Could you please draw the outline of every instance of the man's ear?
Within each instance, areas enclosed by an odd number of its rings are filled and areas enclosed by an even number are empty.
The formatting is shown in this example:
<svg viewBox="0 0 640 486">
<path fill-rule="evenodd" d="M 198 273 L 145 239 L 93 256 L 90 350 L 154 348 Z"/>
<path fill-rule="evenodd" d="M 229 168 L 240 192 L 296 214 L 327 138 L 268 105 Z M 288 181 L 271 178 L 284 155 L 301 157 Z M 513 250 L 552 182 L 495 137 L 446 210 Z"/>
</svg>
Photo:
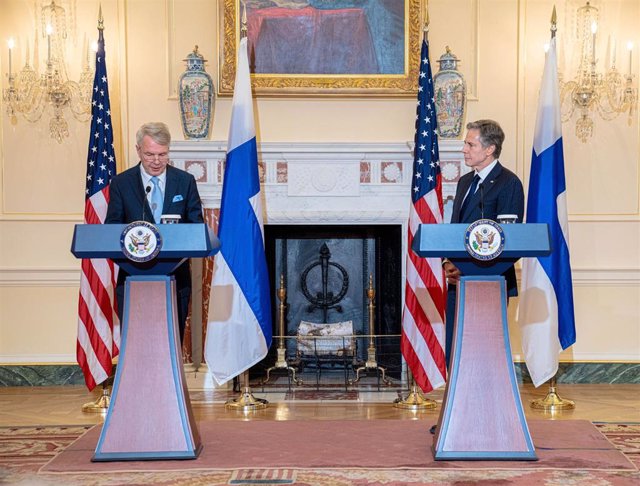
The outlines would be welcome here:
<svg viewBox="0 0 640 486">
<path fill-rule="evenodd" d="M 489 155 L 493 155 L 495 153 L 496 147 L 495 145 L 490 145 L 487 149 L 488 152 L 486 153 Z"/>
</svg>

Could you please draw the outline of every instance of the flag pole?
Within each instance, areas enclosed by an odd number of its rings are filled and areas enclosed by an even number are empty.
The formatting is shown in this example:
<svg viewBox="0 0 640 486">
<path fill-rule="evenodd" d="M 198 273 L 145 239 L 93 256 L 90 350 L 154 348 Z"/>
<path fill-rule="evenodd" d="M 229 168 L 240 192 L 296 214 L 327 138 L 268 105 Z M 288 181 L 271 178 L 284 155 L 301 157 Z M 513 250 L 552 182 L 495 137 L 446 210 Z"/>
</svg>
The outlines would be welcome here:
<svg viewBox="0 0 640 486">
<path fill-rule="evenodd" d="M 109 408 L 111 400 L 111 386 L 113 383 L 113 378 L 115 374 L 115 365 L 113 366 L 111 375 L 102 382 L 102 391 L 100 397 L 93 401 L 84 403 L 82 406 L 82 412 L 87 413 L 99 413 L 106 414 Z M 104 29 L 104 22 L 101 5 L 99 4 L 98 22 L 97 27 L 101 33 Z"/>
<path fill-rule="evenodd" d="M 574 409 L 575 407 L 575 402 L 571 400 L 561 398 L 556 391 L 557 386 L 556 375 L 549 380 L 549 389 L 547 394 L 544 398 L 532 400 L 530 403 L 531 408 L 551 412 Z M 556 38 L 557 24 L 557 18 L 555 4 L 552 13 L 550 30 L 552 39 Z"/>
<path fill-rule="evenodd" d="M 247 370 L 242 373 L 242 390 L 240 396 L 236 398 L 228 400 L 225 404 L 225 408 L 227 409 L 246 412 L 250 411 L 259 410 L 267 408 L 268 404 L 267 400 L 255 398 L 252 393 L 249 383 L 249 371 Z M 242 39 L 247 36 L 247 23 L 246 4 L 242 2 L 241 32 L 240 35 Z"/>
<path fill-rule="evenodd" d="M 416 383 L 409 366 L 407 366 L 407 373 L 408 383 L 410 383 L 408 395 L 404 398 L 401 396 L 394 400 L 393 404 L 394 408 L 414 411 L 427 410 L 437 408 L 437 402 L 434 400 L 426 398 L 421 390 Z M 423 31 L 423 41 L 426 41 L 428 37 L 429 25 L 428 0 L 425 4 L 425 13 Z"/>
</svg>

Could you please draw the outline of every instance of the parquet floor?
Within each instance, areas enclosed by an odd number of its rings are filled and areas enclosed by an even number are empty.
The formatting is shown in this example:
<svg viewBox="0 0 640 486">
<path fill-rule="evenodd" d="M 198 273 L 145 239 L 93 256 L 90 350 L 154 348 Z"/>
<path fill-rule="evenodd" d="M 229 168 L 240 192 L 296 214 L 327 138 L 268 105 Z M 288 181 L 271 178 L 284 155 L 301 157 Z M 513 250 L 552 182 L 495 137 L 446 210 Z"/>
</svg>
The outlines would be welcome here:
<svg viewBox="0 0 640 486">
<path fill-rule="evenodd" d="M 357 399 L 341 400 L 316 399 L 312 400 L 286 400 L 284 394 L 267 394 L 255 393 L 256 397 L 268 399 L 270 403 L 267 409 L 248 413 L 226 410 L 223 404 L 227 397 L 237 395 L 227 391 L 195 390 L 190 392 L 196 420 L 323 420 L 412 419 L 438 416 L 440 407 L 434 410 L 415 412 L 394 408 L 392 404 L 396 397 L 395 393 L 359 393 Z M 104 418 L 101 414 L 82 413 L 82 404 L 97 398 L 99 390 L 92 394 L 83 387 L 75 386 L 59 387 L 12 387 L 0 388 L 0 426 L 33 425 L 75 425 L 101 423 Z M 528 418 L 563 419 L 583 419 L 599 422 L 640 422 L 640 385 L 561 385 L 557 388 L 562 398 L 569 398 L 577 402 L 574 410 L 551 414 L 531 409 L 528 404 L 531 399 L 544 397 L 547 390 L 546 384 L 535 390 L 531 385 L 521 386 L 521 394 Z M 443 391 L 439 390 L 427 397 L 441 401 Z"/>
</svg>

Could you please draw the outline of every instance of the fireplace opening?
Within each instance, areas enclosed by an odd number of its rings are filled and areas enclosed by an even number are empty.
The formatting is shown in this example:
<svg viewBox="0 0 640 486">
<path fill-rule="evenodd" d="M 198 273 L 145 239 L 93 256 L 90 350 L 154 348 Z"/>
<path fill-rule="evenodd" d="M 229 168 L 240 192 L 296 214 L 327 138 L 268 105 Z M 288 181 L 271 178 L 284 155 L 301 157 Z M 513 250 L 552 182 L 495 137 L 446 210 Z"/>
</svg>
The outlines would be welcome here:
<svg viewBox="0 0 640 486">
<path fill-rule="evenodd" d="M 386 370 L 386 377 L 400 381 L 402 365 L 400 353 L 402 263 L 402 225 L 265 225 L 265 248 L 272 296 L 273 342 L 267 357 L 251 369 L 251 378 L 264 381 L 268 368 L 282 368 L 283 352 L 288 365 L 296 370 L 298 375 L 312 373 L 314 385 L 327 384 L 333 379 L 342 384 L 355 380 L 357 369 L 370 361 L 371 335 L 375 335 L 374 341 L 377 364 Z M 284 341 L 279 341 L 281 312 L 279 307 L 283 289 L 286 293 L 286 308 L 283 315 Z M 366 370 L 363 374 L 381 376 L 376 370 Z M 369 327 L 373 315 L 373 330 Z M 304 333 L 310 333 L 307 340 Z"/>
</svg>

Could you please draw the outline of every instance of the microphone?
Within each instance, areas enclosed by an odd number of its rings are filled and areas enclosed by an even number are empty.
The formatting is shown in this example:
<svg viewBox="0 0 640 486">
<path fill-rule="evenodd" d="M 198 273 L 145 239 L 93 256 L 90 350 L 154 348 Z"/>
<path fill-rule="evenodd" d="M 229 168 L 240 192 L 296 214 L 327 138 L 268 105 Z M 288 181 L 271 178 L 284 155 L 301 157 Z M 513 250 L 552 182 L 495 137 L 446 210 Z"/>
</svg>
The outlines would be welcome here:
<svg viewBox="0 0 640 486">
<path fill-rule="evenodd" d="M 145 189 L 145 194 L 143 199 L 142 208 L 142 221 L 145 221 L 145 210 L 147 198 L 148 195 L 151 191 L 151 187 L 149 184 Z"/>
<path fill-rule="evenodd" d="M 480 196 L 480 203 L 481 215 L 481 219 L 484 219 L 484 192 L 483 183 L 481 183 L 479 184 Z"/>
</svg>

